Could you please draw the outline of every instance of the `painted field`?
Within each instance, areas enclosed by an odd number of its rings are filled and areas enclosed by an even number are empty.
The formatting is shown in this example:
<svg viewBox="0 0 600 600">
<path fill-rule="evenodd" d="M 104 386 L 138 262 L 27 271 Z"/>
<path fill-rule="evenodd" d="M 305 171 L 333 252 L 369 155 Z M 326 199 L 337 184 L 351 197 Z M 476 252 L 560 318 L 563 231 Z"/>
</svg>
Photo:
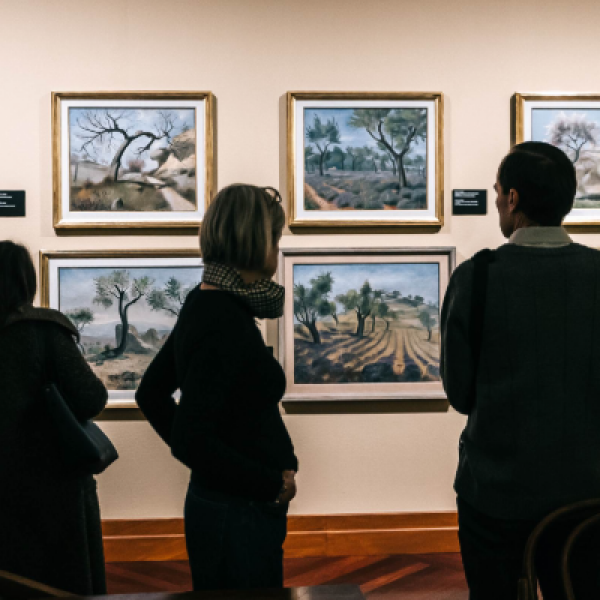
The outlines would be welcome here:
<svg viewBox="0 0 600 600">
<path fill-rule="evenodd" d="M 439 331 L 436 325 L 429 330 L 423 326 L 419 317 L 425 311 L 437 315 L 437 309 L 407 306 L 403 307 L 402 303 L 392 303 L 389 314 L 397 315 L 390 319 L 367 317 L 362 336 L 357 335 L 357 321 L 353 313 L 337 315 L 337 324 L 333 318 L 316 323 L 321 343 L 315 343 L 313 337 L 307 328 L 300 324 L 295 326 L 294 347 L 295 354 L 294 381 L 298 384 L 393 382 L 439 381 Z"/>
</svg>

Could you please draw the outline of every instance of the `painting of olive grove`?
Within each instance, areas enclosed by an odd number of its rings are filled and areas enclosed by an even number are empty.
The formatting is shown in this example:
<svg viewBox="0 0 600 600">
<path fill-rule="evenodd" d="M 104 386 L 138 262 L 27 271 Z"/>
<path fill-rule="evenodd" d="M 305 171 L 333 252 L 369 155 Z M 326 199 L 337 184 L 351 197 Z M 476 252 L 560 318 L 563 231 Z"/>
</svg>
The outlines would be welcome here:
<svg viewBox="0 0 600 600">
<path fill-rule="evenodd" d="M 88 211 L 195 211 L 197 206 L 196 179 L 196 128 L 194 108 L 69 108 L 69 144 L 70 210 L 75 212 Z"/>
<path fill-rule="evenodd" d="M 439 265 L 435 263 L 371 263 L 367 264 L 343 264 L 293 265 L 294 355 L 294 384 L 370 383 L 439 381 Z"/>
<path fill-rule="evenodd" d="M 144 372 L 171 332 L 188 293 L 201 281 L 202 267 L 169 267 L 146 268 L 134 267 L 105 268 L 71 267 L 58 269 L 59 293 L 59 308 L 72 322 L 80 332 L 80 349 L 92 368 L 109 390 L 135 390 Z"/>
<path fill-rule="evenodd" d="M 542 108 L 533 108 L 531 116 L 531 140 L 536 141 L 542 141 L 550 143 L 562 149 L 568 156 L 574 165 L 577 177 L 577 190 L 574 208 L 581 208 L 596 209 L 600 208 L 600 108 L 595 109 L 562 110 Z"/>
<path fill-rule="evenodd" d="M 304 209 L 318 211 L 357 210 L 418 210 L 427 208 L 427 108 L 304 108 Z"/>
</svg>

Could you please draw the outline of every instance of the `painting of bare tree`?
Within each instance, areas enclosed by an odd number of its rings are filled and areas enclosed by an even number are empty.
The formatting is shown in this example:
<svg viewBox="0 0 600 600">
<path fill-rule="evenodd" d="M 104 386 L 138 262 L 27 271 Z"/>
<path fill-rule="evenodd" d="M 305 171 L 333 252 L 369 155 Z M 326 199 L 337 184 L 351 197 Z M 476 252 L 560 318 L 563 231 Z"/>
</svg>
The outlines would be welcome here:
<svg viewBox="0 0 600 600">
<path fill-rule="evenodd" d="M 157 99 L 151 100 L 142 95 L 139 100 L 113 98 L 99 101 L 94 95 L 86 101 L 69 97 L 65 94 L 55 94 L 55 125 L 59 159 L 54 175 L 61 181 L 55 200 L 55 225 L 73 226 L 89 224 L 119 228 L 129 221 L 132 226 L 157 226 L 198 223 L 202 216 L 212 173 L 210 166 L 212 147 L 209 107 L 211 98 L 182 100 Z"/>
<path fill-rule="evenodd" d="M 597 225 L 600 221 L 600 96 L 586 95 L 516 94 L 515 129 L 515 142 L 530 141 L 539 141 L 552 144 L 564 151 L 573 164 L 576 173 L 577 187 L 573 209 L 565 220 L 565 224 L 588 225 Z"/>
<path fill-rule="evenodd" d="M 288 112 L 290 137 L 289 148 L 293 170 L 290 176 L 290 187 L 293 191 L 290 226 L 381 225 L 441 224 L 440 195 L 441 187 L 441 132 L 439 128 L 442 106 L 441 94 L 408 95 L 377 94 L 289 93 L 288 98 Z"/>
<path fill-rule="evenodd" d="M 434 251 L 406 252 L 399 250 L 382 253 L 375 251 L 283 251 L 283 269 L 286 288 L 293 290 L 293 297 L 286 300 L 282 346 L 283 360 L 288 378 L 288 388 L 294 397 L 307 398 L 321 394 L 333 399 L 354 394 L 359 398 L 379 393 L 386 397 L 396 394 L 438 392 L 442 389 L 439 369 L 440 347 L 439 326 L 441 301 L 453 260 L 453 249 L 439 249 Z"/>
<path fill-rule="evenodd" d="M 94 371 L 103 381 L 112 399 L 131 398 L 144 372 L 171 332 L 189 292 L 201 282 L 202 268 L 199 258 L 185 257 L 180 258 L 158 257 L 152 259 L 136 257 L 129 258 L 91 257 L 81 258 L 61 253 L 56 253 L 43 260 L 44 279 L 47 283 L 42 290 L 48 305 L 61 311 L 72 321 L 80 333 L 80 349 Z"/>
<path fill-rule="evenodd" d="M 73 108 L 69 110 L 70 156 L 70 170 L 71 174 L 70 197 L 71 211 L 106 211 L 115 210 L 144 211 L 175 210 L 190 211 L 196 208 L 196 135 L 194 110 L 120 109 L 101 109 Z"/>
</svg>

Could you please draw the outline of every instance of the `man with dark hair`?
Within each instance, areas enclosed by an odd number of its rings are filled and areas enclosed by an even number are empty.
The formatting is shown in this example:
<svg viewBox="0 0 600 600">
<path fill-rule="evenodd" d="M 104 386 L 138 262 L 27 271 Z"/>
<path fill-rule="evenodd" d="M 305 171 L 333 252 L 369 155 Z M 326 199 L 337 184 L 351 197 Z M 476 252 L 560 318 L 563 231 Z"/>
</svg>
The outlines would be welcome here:
<svg viewBox="0 0 600 600">
<path fill-rule="evenodd" d="M 600 305 L 600 252 L 574 243 L 560 224 L 573 205 L 576 188 L 575 170 L 567 156 L 559 149 L 540 142 L 528 142 L 515 146 L 500 165 L 495 186 L 500 227 L 508 242 L 495 251 L 482 251 L 459 266 L 452 275 L 442 309 L 441 377 L 451 406 L 469 417 L 459 443 L 459 462 L 455 481 L 459 520 L 459 538 L 471 600 L 517 599 L 517 587 L 526 540 L 537 523 L 552 510 L 576 501 L 600 496 Z M 576 546 L 573 563 L 576 598 L 600 598 L 600 558 L 597 545 L 591 551 L 589 539 Z M 566 534 L 559 531 L 542 541 L 537 564 L 544 599 L 564 598 L 559 580 L 558 550 Z"/>
</svg>

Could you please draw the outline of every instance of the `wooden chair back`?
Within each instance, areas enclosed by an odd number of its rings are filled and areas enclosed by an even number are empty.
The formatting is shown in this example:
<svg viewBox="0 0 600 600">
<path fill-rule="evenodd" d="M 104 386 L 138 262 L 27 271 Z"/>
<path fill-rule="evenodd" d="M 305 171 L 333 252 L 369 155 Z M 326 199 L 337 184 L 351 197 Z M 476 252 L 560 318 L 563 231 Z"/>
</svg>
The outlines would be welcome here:
<svg viewBox="0 0 600 600">
<path fill-rule="evenodd" d="M 585 516 L 594 513 L 592 517 L 585 520 L 574 528 L 563 548 L 561 566 L 564 585 L 568 600 L 574 600 L 569 571 L 569 560 L 572 547 L 579 536 L 590 527 L 600 521 L 600 499 L 590 499 L 565 506 L 549 514 L 538 524 L 528 538 L 524 554 L 522 572 L 518 587 L 518 600 L 537 600 L 537 577 L 535 569 L 535 555 L 540 538 L 552 525 L 559 521 L 580 516 Z"/>
</svg>

